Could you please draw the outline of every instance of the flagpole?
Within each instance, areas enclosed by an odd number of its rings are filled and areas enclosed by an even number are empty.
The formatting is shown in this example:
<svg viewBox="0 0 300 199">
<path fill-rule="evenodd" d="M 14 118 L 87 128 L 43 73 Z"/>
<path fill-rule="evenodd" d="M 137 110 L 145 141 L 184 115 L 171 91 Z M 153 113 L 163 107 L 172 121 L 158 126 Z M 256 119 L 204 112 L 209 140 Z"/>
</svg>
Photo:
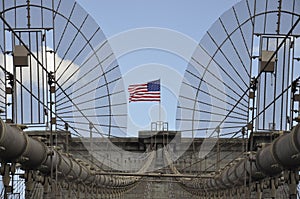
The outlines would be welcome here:
<svg viewBox="0 0 300 199">
<path fill-rule="evenodd" d="M 159 105 L 159 119 L 158 123 L 160 128 L 159 130 L 162 130 L 162 126 L 161 117 L 161 100 L 160 98 Z"/>
<path fill-rule="evenodd" d="M 160 94 L 159 107 L 159 125 L 160 129 L 158 130 L 160 130 L 164 129 L 162 127 L 161 114 L 161 85 L 160 86 Z M 161 83 L 159 78 L 159 84 L 161 84 Z"/>
</svg>

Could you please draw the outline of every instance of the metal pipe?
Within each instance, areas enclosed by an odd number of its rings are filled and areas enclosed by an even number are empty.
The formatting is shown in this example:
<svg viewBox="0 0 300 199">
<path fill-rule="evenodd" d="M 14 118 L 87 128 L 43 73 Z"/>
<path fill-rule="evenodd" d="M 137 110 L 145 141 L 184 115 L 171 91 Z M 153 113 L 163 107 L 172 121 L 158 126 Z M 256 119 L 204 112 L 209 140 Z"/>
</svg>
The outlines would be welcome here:
<svg viewBox="0 0 300 199">
<path fill-rule="evenodd" d="M 98 187 L 102 187 L 106 186 L 113 187 L 125 187 L 136 182 L 141 177 L 133 177 L 133 176 L 125 178 L 121 176 L 108 176 L 93 172 L 82 160 L 76 160 L 73 158 L 56 150 L 51 150 L 42 142 L 30 137 L 17 127 L 13 127 L 5 123 L 0 118 L 0 159 L 4 162 L 17 162 L 21 164 L 23 169 L 30 170 L 38 170 L 45 175 L 50 175 L 51 171 L 52 159 L 53 164 L 57 170 L 59 180 L 66 180 L 70 182 L 82 182 L 87 185 L 94 183 Z"/>
<path fill-rule="evenodd" d="M 260 170 L 266 174 L 271 176 L 279 174 L 282 170 L 287 169 L 294 169 L 300 166 L 300 161 L 300 125 L 297 125 L 290 133 L 282 136 L 277 139 L 271 144 L 261 150 L 257 153 L 256 162 Z"/>
<path fill-rule="evenodd" d="M 290 170 L 297 169 L 300 165 L 300 123 L 289 133 L 281 136 L 274 141 L 257 152 L 254 160 L 246 159 L 241 159 L 237 161 L 237 164 L 231 166 L 223 170 L 220 174 L 209 180 L 205 180 L 205 186 L 209 189 L 222 189 L 231 188 L 237 185 L 242 185 L 244 181 L 245 176 L 248 176 L 246 180 L 249 181 L 250 170 L 252 174 L 252 179 L 257 180 L 261 179 L 267 176 L 274 176 L 280 174 L 284 170 Z"/>
<path fill-rule="evenodd" d="M 31 169 L 35 169 L 39 167 L 46 159 L 48 155 L 48 150 L 47 146 L 42 143 L 42 142 L 35 139 L 31 138 L 27 135 L 23 133 L 25 138 L 26 138 L 26 146 L 24 152 L 23 152 L 20 160 L 19 161 L 22 165 L 24 169 L 31 168 Z"/>
<path fill-rule="evenodd" d="M 243 184 L 246 176 L 246 180 L 248 183 L 251 179 L 256 180 L 264 179 L 267 175 L 271 177 L 280 174 L 284 170 L 290 170 L 297 169 L 300 165 L 300 123 L 289 133 L 279 137 L 274 141 L 270 144 L 266 145 L 256 153 L 255 158 L 242 158 L 236 160 L 236 164 L 232 164 L 213 177 L 209 179 L 202 179 L 202 183 L 198 183 L 196 179 L 189 182 L 181 182 L 186 186 L 190 188 L 203 189 L 214 191 L 214 190 L 225 189 L 229 189 Z M 250 180 L 250 173 L 252 174 Z"/>
<path fill-rule="evenodd" d="M 19 129 L 10 126 L 5 124 L 1 119 L 0 121 L 0 159 L 3 161 L 9 162 L 13 162 L 20 158 L 23 153 L 24 153 L 27 143 L 27 138 L 25 134 L 21 133 Z"/>
<path fill-rule="evenodd" d="M 37 140 L 31 138 L 20 130 L 19 128 L 7 125 L 0 119 L 0 159 L 5 162 L 18 162 L 22 163 L 23 168 L 27 169 L 28 168 L 35 169 L 39 166 L 46 160 L 47 156 L 47 147 L 41 142 Z"/>
</svg>

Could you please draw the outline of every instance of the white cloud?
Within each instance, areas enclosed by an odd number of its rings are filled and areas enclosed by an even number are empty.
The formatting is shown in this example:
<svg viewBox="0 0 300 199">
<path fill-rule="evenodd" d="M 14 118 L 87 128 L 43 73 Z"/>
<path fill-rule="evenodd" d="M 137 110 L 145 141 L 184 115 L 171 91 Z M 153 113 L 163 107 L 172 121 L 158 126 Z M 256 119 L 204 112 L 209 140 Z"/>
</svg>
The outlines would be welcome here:
<svg viewBox="0 0 300 199">
<path fill-rule="evenodd" d="M 29 67 L 22 67 L 22 79 L 20 76 L 20 71 L 17 67 L 17 74 L 16 79 L 23 82 L 24 86 L 28 86 L 32 81 L 32 85 L 37 87 L 38 84 L 40 88 L 45 87 L 45 83 L 47 83 L 47 74 L 43 67 L 49 72 L 54 72 L 54 61 L 57 66 L 60 62 L 60 67 L 57 71 L 55 75 L 56 77 L 60 77 L 62 75 L 60 82 L 66 82 L 65 87 L 75 82 L 77 78 L 78 74 L 73 75 L 73 73 L 79 69 L 79 66 L 73 63 L 69 60 L 62 60 L 62 58 L 57 55 L 48 51 L 52 49 L 47 48 L 48 53 L 43 49 L 43 53 L 39 52 L 33 52 L 33 55 L 28 56 L 29 63 Z M 11 73 L 13 73 L 13 55 L 6 55 L 6 63 L 4 63 L 4 55 L 0 53 L 0 63 L 4 68 L 6 65 L 6 70 Z M 42 66 L 38 63 L 43 63 L 43 66 Z M 44 80 L 44 84 L 40 83 Z M 34 58 L 35 56 L 39 61 Z M 72 75 L 71 79 L 69 77 Z M 47 59 L 47 64 L 46 62 Z"/>
</svg>

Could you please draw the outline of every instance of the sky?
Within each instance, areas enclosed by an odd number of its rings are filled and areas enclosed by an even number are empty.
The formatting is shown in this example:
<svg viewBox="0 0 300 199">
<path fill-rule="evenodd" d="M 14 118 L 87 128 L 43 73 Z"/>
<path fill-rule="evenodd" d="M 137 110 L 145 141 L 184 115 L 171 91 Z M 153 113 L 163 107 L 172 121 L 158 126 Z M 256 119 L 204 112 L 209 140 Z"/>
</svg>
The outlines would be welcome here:
<svg viewBox="0 0 300 199">
<path fill-rule="evenodd" d="M 169 130 L 176 130 L 176 110 L 178 93 L 184 72 L 195 47 L 200 41 L 206 32 L 220 16 L 234 5 L 241 0 L 130 0 L 76 0 L 94 19 L 99 25 L 111 44 L 112 49 L 117 58 L 124 81 L 125 89 L 131 84 L 135 84 L 144 83 L 158 79 L 161 79 L 161 104 L 153 102 L 146 102 L 128 103 L 128 122 L 127 124 L 129 136 L 136 136 L 139 130 L 149 130 L 152 122 L 160 121 L 168 122 Z"/>
</svg>

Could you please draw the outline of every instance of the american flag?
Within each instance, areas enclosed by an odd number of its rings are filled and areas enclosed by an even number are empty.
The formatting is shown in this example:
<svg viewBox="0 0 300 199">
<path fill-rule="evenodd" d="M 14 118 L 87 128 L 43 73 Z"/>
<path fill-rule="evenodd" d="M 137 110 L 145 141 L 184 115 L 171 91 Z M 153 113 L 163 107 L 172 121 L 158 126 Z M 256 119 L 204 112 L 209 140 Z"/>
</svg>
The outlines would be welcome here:
<svg viewBox="0 0 300 199">
<path fill-rule="evenodd" d="M 156 81 L 147 82 L 149 83 L 139 84 L 129 85 L 128 90 L 130 96 L 129 97 L 129 102 L 148 101 L 156 101 L 160 102 L 160 80 L 154 80 Z"/>
</svg>

